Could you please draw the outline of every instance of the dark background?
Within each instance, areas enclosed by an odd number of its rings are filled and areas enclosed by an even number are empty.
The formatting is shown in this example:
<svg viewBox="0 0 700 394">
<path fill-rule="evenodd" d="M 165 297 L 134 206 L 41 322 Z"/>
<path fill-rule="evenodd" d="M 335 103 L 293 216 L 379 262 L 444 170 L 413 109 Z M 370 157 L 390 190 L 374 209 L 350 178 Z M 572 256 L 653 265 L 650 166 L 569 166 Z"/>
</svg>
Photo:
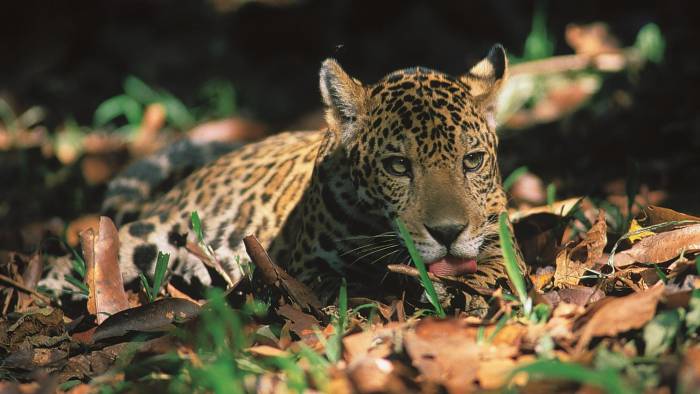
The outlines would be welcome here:
<svg viewBox="0 0 700 394">
<path fill-rule="evenodd" d="M 198 105 L 197 93 L 208 80 L 226 80 L 234 85 L 239 114 L 268 124 L 273 131 L 304 124 L 303 118 L 320 110 L 317 72 L 322 59 L 336 57 L 350 74 L 368 83 L 395 69 L 421 65 L 456 74 L 464 71 L 498 41 L 512 53 L 521 55 L 536 3 L 522 0 L 458 1 L 251 1 L 224 11 L 237 3 L 222 1 L 31 1 L 3 3 L 0 27 L 0 95 L 9 99 L 18 111 L 38 104 L 49 111 L 44 124 L 51 131 L 69 119 L 88 125 L 99 102 L 120 93 L 125 75 L 136 75 L 150 85 L 165 88 L 190 106 Z M 555 54 L 572 53 L 563 38 L 566 24 L 605 21 L 624 46 L 631 45 L 640 27 L 649 22 L 657 22 L 668 44 L 663 64 L 647 66 L 639 75 L 618 74 L 606 77 L 602 88 L 593 102 L 602 102 L 618 88 L 629 92 L 633 105 L 625 108 L 588 106 L 558 122 L 538 126 L 502 137 L 501 158 L 504 174 L 524 164 L 548 182 L 557 180 L 561 196 L 577 194 L 602 195 L 605 183 L 628 175 L 628 161 L 639 162 L 641 182 L 668 192 L 667 205 L 691 213 L 700 213 L 697 184 L 700 173 L 700 66 L 698 15 L 687 2 L 652 1 L 551 1 L 545 4 L 548 28 L 555 41 Z M 5 226 L 56 215 L 69 219 L 83 212 L 55 203 L 18 211 L 2 221 Z M 10 155 L 0 153 L 2 187 L 17 188 L 32 180 L 11 180 Z M 102 189 L 96 188 L 81 205 L 84 211 L 95 211 Z"/>
</svg>

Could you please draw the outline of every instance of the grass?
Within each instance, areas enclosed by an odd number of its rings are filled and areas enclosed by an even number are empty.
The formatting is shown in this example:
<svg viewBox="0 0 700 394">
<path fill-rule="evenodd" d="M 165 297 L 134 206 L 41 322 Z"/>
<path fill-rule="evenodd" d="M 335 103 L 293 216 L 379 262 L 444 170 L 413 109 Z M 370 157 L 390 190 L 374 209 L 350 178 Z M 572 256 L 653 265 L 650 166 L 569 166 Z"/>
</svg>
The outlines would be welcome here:
<svg viewBox="0 0 700 394">
<path fill-rule="evenodd" d="M 531 30 L 525 41 L 523 52 L 523 61 L 528 61 L 546 58 L 552 56 L 554 52 L 554 43 L 548 32 L 546 24 L 546 1 L 540 0 L 536 4 L 533 16 Z"/>
<path fill-rule="evenodd" d="M 527 373 L 530 379 L 555 379 L 566 380 L 597 387 L 604 390 L 609 393 L 620 394 L 629 394 L 637 392 L 629 388 L 620 378 L 615 371 L 607 369 L 601 371 L 590 369 L 578 364 L 572 363 L 567 363 L 555 360 L 539 360 L 530 364 L 512 371 L 509 376 L 509 380 L 519 373 Z"/>
<path fill-rule="evenodd" d="M 507 212 L 502 212 L 499 216 L 499 233 L 501 249 L 503 256 L 507 274 L 512 284 L 524 311 L 525 315 L 529 315 L 532 309 L 532 299 L 529 298 L 526 289 L 525 280 L 518 264 L 513 238 L 509 226 L 509 221 Z"/>
<path fill-rule="evenodd" d="M 89 296 L 89 288 L 85 283 L 86 267 L 86 263 L 82 257 L 73 247 L 67 246 L 72 252 L 74 257 L 72 261 L 72 266 L 73 270 L 77 276 L 69 275 L 65 275 L 64 278 L 66 281 L 79 289 L 79 293 L 85 296 Z"/>
<path fill-rule="evenodd" d="M 152 285 L 143 273 L 139 273 L 139 277 L 142 285 L 149 301 L 149 302 L 153 302 L 157 297 L 163 284 L 163 282 L 167 268 L 170 255 L 165 253 L 159 252 L 157 258 Z"/>
<path fill-rule="evenodd" d="M 199 243 L 204 243 L 204 239 L 202 227 L 200 218 L 197 211 L 192 211 L 191 214 L 191 222 L 196 236 Z"/>
<path fill-rule="evenodd" d="M 419 272 L 421 283 L 425 290 L 428 299 L 434 309 L 434 313 L 441 318 L 445 318 L 446 316 L 432 282 L 429 278 L 425 264 L 416 248 L 409 231 L 398 217 L 395 221 L 405 245 L 409 252 L 411 258 Z"/>
<path fill-rule="evenodd" d="M 342 340 L 347 324 L 348 305 L 347 296 L 347 284 L 345 278 L 343 278 L 339 292 L 338 305 L 338 315 L 333 324 L 334 330 L 333 334 L 326 343 L 326 356 L 331 362 L 336 363 L 342 358 Z"/>
</svg>

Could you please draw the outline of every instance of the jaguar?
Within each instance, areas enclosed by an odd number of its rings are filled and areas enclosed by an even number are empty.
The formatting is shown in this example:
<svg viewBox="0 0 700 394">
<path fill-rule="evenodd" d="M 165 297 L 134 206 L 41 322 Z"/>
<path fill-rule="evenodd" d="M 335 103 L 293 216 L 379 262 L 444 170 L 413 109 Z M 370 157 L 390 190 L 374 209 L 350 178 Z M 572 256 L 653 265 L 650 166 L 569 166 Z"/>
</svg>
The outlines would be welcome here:
<svg viewBox="0 0 700 394">
<path fill-rule="evenodd" d="M 327 130 L 281 133 L 238 148 L 201 167 L 164 194 L 149 202 L 139 198 L 154 191 L 148 182 L 169 165 L 161 160 L 151 161 L 149 166 L 112 181 L 104 207 L 113 213 L 135 210 L 138 218 L 120 227 L 120 263 L 125 283 L 136 279 L 139 273 L 152 273 L 159 250 L 171 254 L 173 274 L 209 287 L 213 280 L 202 260 L 185 247 L 188 242 L 197 242 L 190 215 L 195 210 L 201 219 L 204 240 L 233 282 L 239 281 L 249 260 L 242 241 L 248 234 L 254 234 L 276 263 L 319 294 L 329 297 L 337 290 L 342 278 L 365 287 L 383 286 L 387 263 L 409 263 L 410 257 L 398 231 L 396 218 L 403 222 L 431 274 L 459 276 L 476 286 L 494 288 L 504 283 L 506 276 L 498 235 L 498 215 L 507 209 L 498 166 L 495 104 L 498 93 L 506 79 L 508 64 L 505 51 L 499 43 L 491 48 L 487 56 L 461 75 L 454 76 L 422 67 L 408 68 L 392 72 L 374 84 L 365 84 L 347 74 L 333 58 L 323 61 L 320 71 L 320 91 L 326 111 Z"/>
</svg>

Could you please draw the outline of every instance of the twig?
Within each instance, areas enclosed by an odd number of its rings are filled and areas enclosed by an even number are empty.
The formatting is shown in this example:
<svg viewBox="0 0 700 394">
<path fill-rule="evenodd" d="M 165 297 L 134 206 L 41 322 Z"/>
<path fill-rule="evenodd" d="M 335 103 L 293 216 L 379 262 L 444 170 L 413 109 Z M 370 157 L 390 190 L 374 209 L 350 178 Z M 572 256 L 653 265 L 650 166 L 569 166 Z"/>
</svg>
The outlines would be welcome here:
<svg viewBox="0 0 700 394">
<path fill-rule="evenodd" d="M 0 274 L 0 281 L 4 282 L 12 286 L 17 289 L 30 294 L 36 297 L 40 300 L 46 304 L 50 304 L 52 299 L 40 293 L 35 290 L 31 289 L 7 276 Z"/>
<path fill-rule="evenodd" d="M 472 285 L 462 278 L 451 276 L 438 276 L 431 273 L 427 273 L 430 280 L 442 283 L 448 282 L 460 285 L 468 288 L 479 295 L 491 297 L 494 293 L 494 290 L 484 287 Z M 417 269 L 413 267 L 401 264 L 387 264 L 387 269 L 392 272 L 413 277 L 419 277 L 419 273 Z"/>
<path fill-rule="evenodd" d="M 580 71 L 588 69 L 594 69 L 602 71 L 619 71 L 631 63 L 638 61 L 639 57 L 635 51 L 631 50 L 625 50 L 618 53 L 604 53 L 596 55 L 582 54 L 555 56 L 549 58 L 517 64 L 512 66 L 509 72 L 511 76 L 523 74 L 536 75 L 566 72 L 571 71 Z"/>
<path fill-rule="evenodd" d="M 253 264 L 258 267 L 262 275 L 263 281 L 268 285 L 273 286 L 282 291 L 292 300 L 303 309 L 310 310 L 316 317 L 325 317 L 321 311 L 321 302 L 309 288 L 290 275 L 283 269 L 273 262 L 268 254 L 258 240 L 254 235 L 248 235 L 243 240 L 245 248 Z"/>
</svg>

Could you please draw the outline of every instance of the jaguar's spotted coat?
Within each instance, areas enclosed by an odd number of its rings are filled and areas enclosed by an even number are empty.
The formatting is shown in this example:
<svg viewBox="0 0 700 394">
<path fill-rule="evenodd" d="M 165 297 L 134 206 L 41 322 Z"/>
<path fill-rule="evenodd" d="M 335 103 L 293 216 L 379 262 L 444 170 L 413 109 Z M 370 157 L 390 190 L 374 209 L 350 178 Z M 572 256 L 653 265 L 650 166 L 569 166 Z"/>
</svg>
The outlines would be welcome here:
<svg viewBox="0 0 700 394">
<path fill-rule="evenodd" d="M 135 279 L 139 272 L 152 273 L 157 251 L 168 252 L 179 259 L 173 270 L 188 279 L 196 278 L 207 286 L 211 278 L 202 263 L 181 246 L 195 238 L 190 226 L 190 212 L 197 211 L 202 220 L 205 237 L 232 278 L 241 277 L 236 255 L 244 263 L 248 261 L 241 238 L 254 233 L 279 265 L 323 294 L 333 294 L 341 276 L 367 284 L 378 284 L 382 278 L 380 263 L 407 261 L 407 255 L 397 236 L 393 218 L 399 217 L 406 225 L 426 263 L 442 258 L 447 254 L 463 258 L 478 258 L 478 272 L 466 276 L 481 286 L 493 286 L 505 276 L 498 244 L 496 216 L 505 209 L 506 199 L 501 186 L 496 154 L 497 142 L 494 121 L 494 99 L 506 75 L 507 62 L 503 48 L 497 44 L 488 56 L 464 75 L 455 77 L 419 67 L 393 72 L 374 85 L 365 85 L 347 75 L 334 60 L 326 60 L 321 68 L 320 82 L 329 128 L 325 131 L 282 133 L 231 152 L 199 170 L 143 210 L 140 219 L 123 227 L 120 232 L 122 243 L 120 258 L 125 282 Z"/>
</svg>

